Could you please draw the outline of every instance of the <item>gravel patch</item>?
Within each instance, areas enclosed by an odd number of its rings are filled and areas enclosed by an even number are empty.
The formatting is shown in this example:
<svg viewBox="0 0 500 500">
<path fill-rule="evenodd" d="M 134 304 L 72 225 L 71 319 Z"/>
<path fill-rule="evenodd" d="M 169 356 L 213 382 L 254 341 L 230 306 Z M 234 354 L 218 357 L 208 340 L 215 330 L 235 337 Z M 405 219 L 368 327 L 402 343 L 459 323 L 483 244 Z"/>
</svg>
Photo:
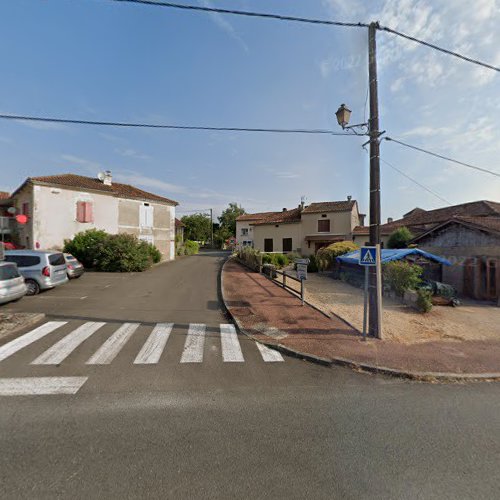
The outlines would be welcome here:
<svg viewBox="0 0 500 500">
<path fill-rule="evenodd" d="M 39 313 L 4 313 L 0 312 L 0 339 L 9 335 L 17 331 L 30 326 L 42 320 L 46 315 Z"/>
</svg>

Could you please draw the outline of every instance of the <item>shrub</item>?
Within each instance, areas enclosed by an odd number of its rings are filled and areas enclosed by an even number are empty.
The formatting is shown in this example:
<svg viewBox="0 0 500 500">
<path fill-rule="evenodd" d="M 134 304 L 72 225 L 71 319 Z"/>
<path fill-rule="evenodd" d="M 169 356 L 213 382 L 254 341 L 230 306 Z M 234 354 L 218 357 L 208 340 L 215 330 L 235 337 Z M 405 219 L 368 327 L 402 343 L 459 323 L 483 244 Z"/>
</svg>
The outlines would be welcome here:
<svg viewBox="0 0 500 500">
<path fill-rule="evenodd" d="M 402 296 L 406 290 L 416 289 L 421 281 L 422 269 L 420 266 L 411 264 L 405 261 L 393 261 L 383 266 L 384 281 L 395 291 L 397 295 Z"/>
<path fill-rule="evenodd" d="M 155 264 L 160 262 L 162 257 L 161 253 L 158 249 L 157 247 L 152 244 L 146 242 L 142 242 L 140 243 L 146 246 L 152 261 Z"/>
<path fill-rule="evenodd" d="M 341 241 L 330 245 L 319 250 L 316 255 L 319 270 L 327 270 L 332 268 L 336 263 L 336 259 L 337 257 L 358 249 L 359 247 L 354 242 L 348 241 Z"/>
<path fill-rule="evenodd" d="M 96 266 L 101 250 L 102 246 L 109 236 L 104 230 L 90 229 L 76 234 L 72 240 L 65 240 L 63 251 L 71 254 L 87 268 L 91 268 Z"/>
<path fill-rule="evenodd" d="M 307 272 L 312 272 L 310 273 L 318 272 L 318 268 L 317 259 L 315 255 L 311 255 L 309 258 L 309 263 L 307 268 Z"/>
<path fill-rule="evenodd" d="M 274 258 L 275 264 L 278 268 L 282 268 L 288 264 L 288 258 L 283 254 L 275 254 Z"/>
<path fill-rule="evenodd" d="M 396 249 L 407 248 L 409 242 L 413 239 L 413 235 L 408 228 L 404 227 L 400 227 L 391 233 L 388 240 L 387 244 L 387 248 L 392 249 Z"/>
<path fill-rule="evenodd" d="M 101 271 L 112 272 L 138 272 L 143 271 L 151 266 L 152 260 L 147 244 L 140 241 L 133 235 L 123 233 L 115 235 L 109 235 L 106 240 L 101 246 L 101 250 L 97 262 L 97 269 Z"/>
<path fill-rule="evenodd" d="M 187 240 L 184 243 L 185 255 L 193 255 L 198 253 L 199 251 L 199 243 L 195 241 Z"/>
<path fill-rule="evenodd" d="M 424 313 L 429 313 L 432 309 L 432 293 L 428 290 L 421 288 L 417 290 L 417 306 L 420 311 Z"/>
</svg>

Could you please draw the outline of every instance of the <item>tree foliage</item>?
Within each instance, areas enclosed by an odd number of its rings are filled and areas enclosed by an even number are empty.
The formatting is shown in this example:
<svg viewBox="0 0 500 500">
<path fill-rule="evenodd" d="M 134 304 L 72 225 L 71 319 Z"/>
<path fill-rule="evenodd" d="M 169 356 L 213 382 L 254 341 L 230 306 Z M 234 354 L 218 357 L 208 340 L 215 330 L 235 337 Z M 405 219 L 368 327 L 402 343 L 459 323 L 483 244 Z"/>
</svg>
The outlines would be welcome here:
<svg viewBox="0 0 500 500">
<path fill-rule="evenodd" d="M 185 226 L 184 231 L 184 235 L 185 239 L 195 241 L 208 241 L 211 236 L 211 222 L 210 217 L 206 214 L 194 214 L 192 215 L 183 216 L 181 220 Z"/>
<path fill-rule="evenodd" d="M 389 237 L 387 245 L 388 249 L 396 249 L 407 248 L 408 244 L 415 237 L 408 228 L 403 226 L 393 231 Z"/>
<path fill-rule="evenodd" d="M 383 274 L 385 282 L 395 291 L 398 296 L 403 296 L 405 291 L 416 289 L 421 282 L 421 277 L 423 270 L 420 266 L 411 264 L 405 261 L 393 261 L 383 266 Z"/>
<path fill-rule="evenodd" d="M 351 241 L 341 241 L 329 245 L 329 246 L 322 248 L 318 251 L 316 256 L 319 269 L 324 271 L 330 269 L 335 265 L 337 257 L 358 249 L 358 245 Z"/>
<path fill-rule="evenodd" d="M 220 229 L 223 229 L 228 236 L 228 237 L 236 235 L 236 218 L 241 215 L 245 214 L 245 210 L 234 202 L 235 203 L 229 203 L 228 209 L 227 207 L 218 218 L 220 225 Z"/>
</svg>

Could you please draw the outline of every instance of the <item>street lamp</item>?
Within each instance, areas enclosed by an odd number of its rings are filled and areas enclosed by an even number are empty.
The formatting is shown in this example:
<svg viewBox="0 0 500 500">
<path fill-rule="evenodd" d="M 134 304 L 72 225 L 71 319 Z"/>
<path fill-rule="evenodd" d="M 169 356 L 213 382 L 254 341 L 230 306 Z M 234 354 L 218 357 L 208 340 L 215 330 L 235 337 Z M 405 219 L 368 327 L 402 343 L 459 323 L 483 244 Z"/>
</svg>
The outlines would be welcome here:
<svg viewBox="0 0 500 500">
<path fill-rule="evenodd" d="M 339 125 L 344 129 L 345 129 L 349 122 L 351 114 L 351 110 L 346 107 L 345 104 L 341 104 L 339 108 L 336 113 L 337 120 Z"/>
</svg>

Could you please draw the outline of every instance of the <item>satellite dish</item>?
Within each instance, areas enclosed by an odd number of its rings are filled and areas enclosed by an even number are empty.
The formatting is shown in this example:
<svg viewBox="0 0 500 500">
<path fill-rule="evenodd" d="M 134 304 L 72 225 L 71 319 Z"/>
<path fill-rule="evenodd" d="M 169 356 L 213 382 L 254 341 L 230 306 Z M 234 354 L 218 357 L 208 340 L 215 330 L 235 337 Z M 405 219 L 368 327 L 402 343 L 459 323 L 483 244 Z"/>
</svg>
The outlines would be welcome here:
<svg viewBox="0 0 500 500">
<path fill-rule="evenodd" d="M 17 214 L 16 213 L 17 211 L 15 207 L 9 207 L 7 210 L 7 212 L 11 215 Z"/>
<path fill-rule="evenodd" d="M 104 180 L 106 176 L 107 175 L 103 172 L 99 172 L 97 176 L 100 181 L 104 181 Z"/>
</svg>

